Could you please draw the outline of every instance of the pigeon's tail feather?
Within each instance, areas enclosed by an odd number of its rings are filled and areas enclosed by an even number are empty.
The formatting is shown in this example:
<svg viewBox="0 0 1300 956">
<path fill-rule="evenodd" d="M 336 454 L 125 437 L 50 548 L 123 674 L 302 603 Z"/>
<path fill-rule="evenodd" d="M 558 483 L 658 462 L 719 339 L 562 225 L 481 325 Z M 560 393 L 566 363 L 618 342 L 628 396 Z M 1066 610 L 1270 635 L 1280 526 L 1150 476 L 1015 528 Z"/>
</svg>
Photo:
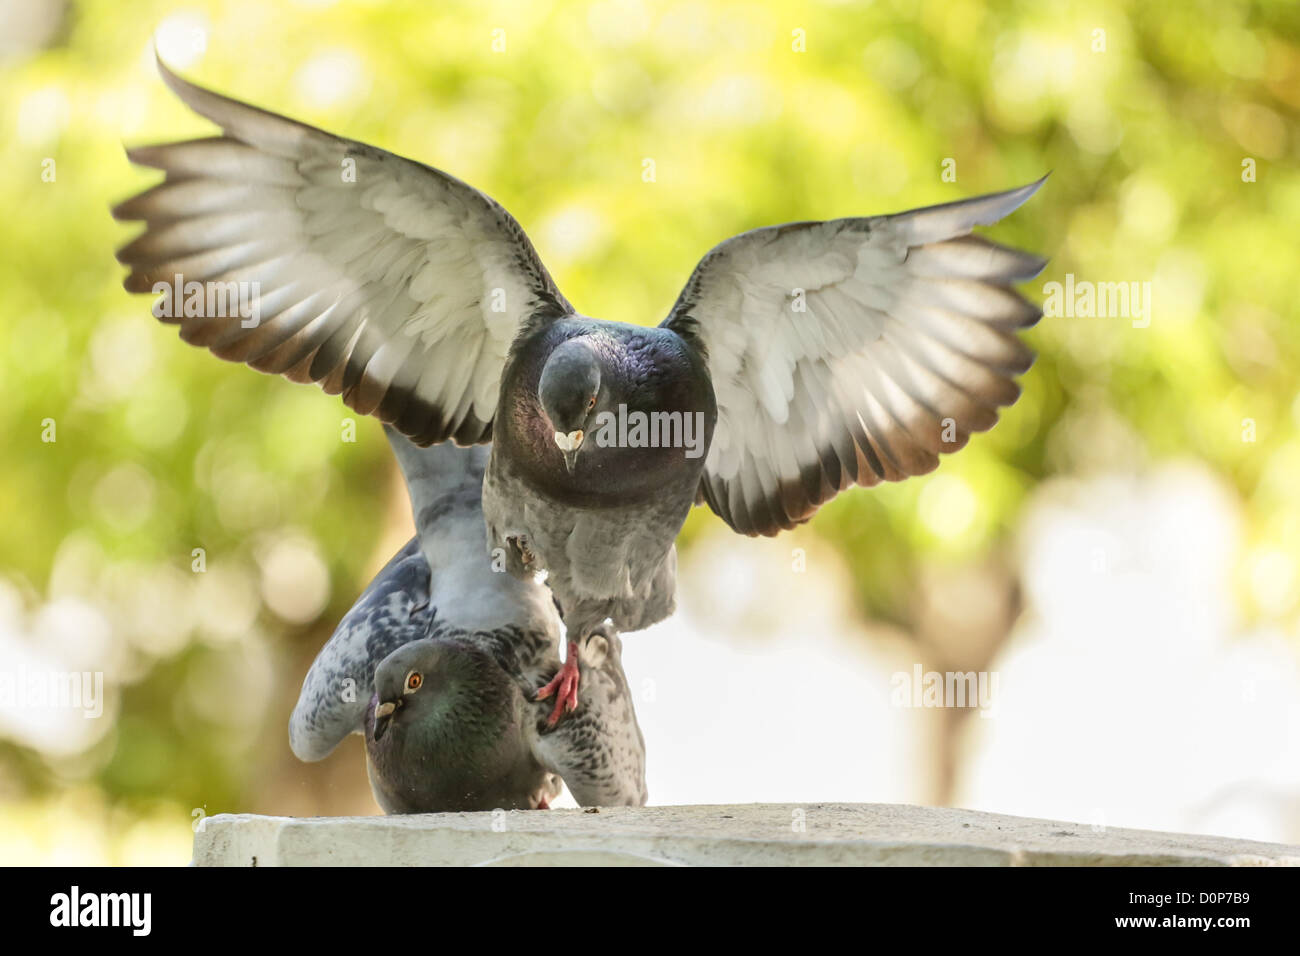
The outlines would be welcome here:
<svg viewBox="0 0 1300 956">
<path fill-rule="evenodd" d="M 644 806 L 648 799 L 645 777 L 645 743 L 635 715 L 634 701 L 621 663 L 622 643 L 618 632 L 607 624 L 598 629 L 579 652 L 580 675 L 578 709 L 564 717 L 555 729 L 533 737 L 532 749 L 539 763 L 561 776 L 576 801 L 582 806 Z"/>
<path fill-rule="evenodd" d="M 489 454 L 488 446 L 460 447 L 448 442 L 421 448 L 390 426 L 386 425 L 385 430 L 406 482 L 421 548 L 432 568 L 444 567 L 449 559 L 454 565 L 463 561 L 464 547 L 480 548 L 487 553 L 481 500 L 483 476 Z"/>
<path fill-rule="evenodd" d="M 385 425 L 384 429 L 408 485 L 412 486 L 417 482 L 434 484 L 448 489 L 471 485 L 480 486 L 490 448 L 485 445 L 463 447 L 447 442 L 424 447 L 417 446 L 390 425 Z"/>
</svg>

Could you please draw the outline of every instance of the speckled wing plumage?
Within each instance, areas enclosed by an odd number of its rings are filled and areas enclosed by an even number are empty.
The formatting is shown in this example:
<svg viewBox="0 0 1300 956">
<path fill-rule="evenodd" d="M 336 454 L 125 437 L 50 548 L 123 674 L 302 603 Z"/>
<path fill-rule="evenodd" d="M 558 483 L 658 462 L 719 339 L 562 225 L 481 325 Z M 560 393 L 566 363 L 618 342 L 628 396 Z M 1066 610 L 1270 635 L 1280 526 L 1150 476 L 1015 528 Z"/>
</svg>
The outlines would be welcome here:
<svg viewBox="0 0 1300 956">
<path fill-rule="evenodd" d="M 374 691 L 373 677 L 378 664 L 398 647 L 421 638 L 450 639 L 473 643 L 492 654 L 507 671 L 519 671 L 518 659 L 558 653 L 559 619 L 545 587 L 492 571 L 487 558 L 480 488 L 488 451 L 486 447 L 459 448 L 449 443 L 421 449 L 388 426 L 385 430 L 407 483 L 418 533 L 379 573 L 327 642 L 310 669 L 290 722 L 291 747 L 302 760 L 319 760 L 328 754 L 349 732 L 362 732 L 366 708 Z"/>
<path fill-rule="evenodd" d="M 389 428 L 387 433 L 406 479 L 419 534 L 376 577 L 327 643 L 310 670 L 290 723 L 291 747 L 302 760 L 321 760 L 350 732 L 363 732 L 366 707 L 374 691 L 373 678 L 378 663 L 399 647 L 424 637 L 473 644 L 489 653 L 517 687 L 533 720 L 522 729 L 529 749 L 541 767 L 559 775 L 582 805 L 640 805 L 645 803 L 644 745 L 621 664 L 619 638 L 610 631 L 594 636 L 583 654 L 579 710 L 551 730 L 545 726 L 549 705 L 532 700 L 536 688 L 559 669 L 560 622 L 548 590 L 538 582 L 493 570 L 487 558 L 480 489 L 487 448 L 462 449 L 446 444 L 420 449 Z"/>
<path fill-rule="evenodd" d="M 323 760 L 349 733 L 362 731 L 365 713 L 374 690 L 374 674 L 379 662 L 400 646 L 433 634 L 435 611 L 429 604 L 429 570 L 415 539 L 411 540 L 379 573 L 340 623 L 309 669 L 289 725 L 291 747 L 296 756 L 305 761 Z"/>
<path fill-rule="evenodd" d="M 700 262 L 665 323 L 705 353 L 718 405 L 718 419 L 701 484 L 702 495 L 715 512 L 740 533 L 772 535 L 808 520 L 820 506 L 852 483 L 869 486 L 931 471 L 942 454 L 962 448 L 972 432 L 988 429 L 1020 393 L 1015 377 L 1029 368 L 1034 355 L 1016 336 L 1042 314 L 1011 287 L 1038 274 L 1046 260 L 971 235 L 972 227 L 994 223 L 1028 200 L 1043 180 L 1015 190 L 888 216 L 790 224 L 753 230 L 721 243 Z"/>
<path fill-rule="evenodd" d="M 147 230 L 117 254 L 132 270 L 124 284 L 129 291 L 152 292 L 156 283 L 197 282 L 256 296 L 257 324 L 228 306 L 218 315 L 172 315 L 184 340 L 265 372 L 318 383 L 360 413 L 374 415 L 422 445 L 452 438 L 462 445 L 489 440 L 506 353 L 520 325 L 571 311 L 518 223 L 494 200 L 444 172 L 207 91 L 173 74 L 159 61 L 163 79 L 188 106 L 223 128 L 220 137 L 129 149 L 132 161 L 167 172 L 164 182 L 115 208 L 117 218 L 145 221 Z"/>
<path fill-rule="evenodd" d="M 400 646 L 426 637 L 471 640 L 489 650 L 530 701 L 534 688 L 554 674 L 560 665 L 558 628 L 542 642 L 538 631 L 508 625 L 489 632 L 468 632 L 437 619 L 437 610 L 428 604 L 430 589 L 429 568 L 414 538 L 383 569 L 341 623 L 311 667 L 290 723 L 291 747 L 300 760 L 320 760 L 329 754 L 349 733 L 363 732 L 366 707 L 373 692 L 373 678 L 377 664 Z M 534 722 L 526 729 L 529 745 L 540 766 L 562 777 L 577 802 L 584 806 L 644 805 L 647 799 L 644 743 L 621 662 L 621 640 L 607 629 L 592 636 L 580 655 L 581 679 L 578 710 L 552 729 L 545 725 L 549 705 L 530 703 Z"/>
</svg>

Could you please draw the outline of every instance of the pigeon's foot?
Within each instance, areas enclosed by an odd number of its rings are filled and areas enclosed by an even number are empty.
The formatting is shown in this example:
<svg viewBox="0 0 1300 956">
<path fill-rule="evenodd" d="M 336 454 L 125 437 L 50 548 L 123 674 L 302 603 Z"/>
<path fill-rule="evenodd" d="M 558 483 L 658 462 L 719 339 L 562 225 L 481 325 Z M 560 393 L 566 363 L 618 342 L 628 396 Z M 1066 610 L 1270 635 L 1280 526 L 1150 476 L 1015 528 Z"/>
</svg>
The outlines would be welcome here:
<svg viewBox="0 0 1300 956">
<path fill-rule="evenodd" d="M 577 709 L 580 674 L 578 660 L 579 652 L 577 642 L 571 640 L 568 645 L 568 652 L 560 670 L 551 681 L 538 690 L 535 699 L 541 701 L 555 695 L 555 702 L 553 710 L 547 721 L 548 726 L 554 727 L 564 713 L 570 713 Z"/>
<path fill-rule="evenodd" d="M 529 545 L 529 540 L 527 535 L 523 534 L 510 537 L 507 539 L 514 549 L 520 564 L 525 568 L 532 568 L 536 562 L 536 557 Z"/>
</svg>

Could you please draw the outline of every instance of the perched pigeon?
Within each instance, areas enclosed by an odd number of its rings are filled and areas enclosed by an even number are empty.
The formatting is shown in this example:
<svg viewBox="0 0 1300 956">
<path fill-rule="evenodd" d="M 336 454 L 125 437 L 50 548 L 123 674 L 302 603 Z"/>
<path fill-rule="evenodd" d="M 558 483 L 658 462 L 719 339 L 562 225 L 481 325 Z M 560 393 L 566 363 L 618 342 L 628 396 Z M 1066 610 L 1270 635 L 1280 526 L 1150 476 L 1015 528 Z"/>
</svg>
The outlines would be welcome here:
<svg viewBox="0 0 1300 956">
<path fill-rule="evenodd" d="M 1040 185 L 893 215 L 758 228 L 723 242 L 702 258 L 664 324 L 649 328 L 583 318 L 563 297 L 518 223 L 492 199 L 441 171 L 228 99 L 192 85 L 160 66 L 165 80 L 183 101 L 223 129 L 221 137 L 129 150 L 131 160 L 166 171 L 165 182 L 117 207 L 117 216 L 146 221 L 146 232 L 120 251 L 130 291 L 163 291 L 176 282 L 258 284 L 259 320 L 204 311 L 173 316 L 185 340 L 264 371 L 320 384 L 359 412 L 376 416 L 420 444 L 494 442 L 482 494 L 490 549 L 501 549 L 515 575 L 544 570 L 568 630 L 565 667 L 539 693 L 556 698 L 552 721 L 577 705 L 578 648 L 608 619 L 620 632 L 645 628 L 674 609 L 675 538 L 693 503 L 706 503 L 739 533 L 771 535 L 806 521 L 842 489 L 929 472 L 1019 396 L 1015 379 L 1034 357 L 1016 335 L 1042 314 L 1011 287 L 1038 274 L 1045 260 L 970 235 L 1021 206 Z"/>
<path fill-rule="evenodd" d="M 546 724 L 546 707 L 533 700 L 535 686 L 559 670 L 559 621 L 545 586 L 493 571 L 483 557 L 485 534 L 479 494 L 488 450 L 441 445 L 421 450 L 390 429 L 389 436 L 408 482 L 419 532 L 380 572 L 325 645 L 307 675 L 289 726 L 292 750 L 303 760 L 322 760 L 352 731 L 365 734 L 371 785 L 378 804 L 389 813 L 546 807 L 559 791 L 561 778 L 582 805 L 644 805 L 644 746 L 621 665 L 621 643 L 613 630 L 603 630 L 582 649 L 581 710 L 554 729 Z"/>
</svg>

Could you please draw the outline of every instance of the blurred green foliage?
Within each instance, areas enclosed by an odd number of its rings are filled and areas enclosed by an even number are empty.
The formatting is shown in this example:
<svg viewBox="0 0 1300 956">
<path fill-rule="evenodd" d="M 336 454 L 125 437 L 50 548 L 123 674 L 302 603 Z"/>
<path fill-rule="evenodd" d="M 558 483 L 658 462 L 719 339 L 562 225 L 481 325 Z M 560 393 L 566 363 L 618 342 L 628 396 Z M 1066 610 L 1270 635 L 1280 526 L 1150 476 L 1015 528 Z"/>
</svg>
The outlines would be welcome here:
<svg viewBox="0 0 1300 956">
<path fill-rule="evenodd" d="M 1252 551 L 1241 556 L 1243 602 L 1252 613 L 1294 623 L 1300 548 L 1299 318 L 1295 295 L 1300 194 L 1300 6 L 1292 2 L 728 2 L 444 3 L 138 2 L 67 3 L 53 30 L 7 41 L 0 65 L 4 227 L 0 272 L 0 367 L 3 371 L 0 572 L 30 614 L 51 598 L 77 595 L 108 617 L 122 684 L 115 726 L 77 760 L 46 758 L 18 742 L 0 742 L 1 796 L 14 800 L 82 785 L 144 814 L 160 800 L 188 824 L 190 807 L 255 807 L 266 767 L 285 758 L 284 719 L 303 664 L 374 571 L 380 522 L 391 493 L 389 454 L 375 422 L 358 421 L 356 443 L 339 440 L 347 410 L 334 398 L 212 359 L 152 320 L 147 298 L 126 295 L 112 253 L 132 232 L 109 217 L 108 207 L 154 180 L 125 162 L 121 142 L 167 141 L 211 132 L 169 95 L 151 68 L 150 33 L 162 23 L 163 51 L 192 78 L 238 97 L 443 168 L 492 194 L 524 224 L 567 296 L 586 314 L 646 324 L 661 320 L 699 257 L 718 241 L 756 225 L 892 211 L 1012 187 L 1053 171 L 1045 190 L 991 235 L 1053 258 L 1040 283 L 1064 279 L 1152 282 L 1155 317 L 1146 329 L 1121 318 L 1047 318 L 1031 336 L 1041 357 L 1000 425 L 924 480 L 840 496 L 812 525 L 849 555 L 865 613 L 908 623 L 917 569 L 928 563 L 981 561 L 1005 547 L 1024 499 L 1046 475 L 1137 469 L 1155 459 L 1190 455 L 1208 462 L 1240 495 Z M 323 558 L 329 589 L 306 618 L 265 607 L 266 550 L 288 536 Z M 233 716 L 203 702 L 213 680 L 227 699 L 262 694 Z M 683 540 L 720 531 L 718 519 L 697 508 Z M 192 549 L 203 548 L 218 585 L 193 583 Z M 42 442 L 45 419 L 56 422 L 57 442 Z M 1257 555 L 1270 556 L 1261 592 Z"/>
</svg>

